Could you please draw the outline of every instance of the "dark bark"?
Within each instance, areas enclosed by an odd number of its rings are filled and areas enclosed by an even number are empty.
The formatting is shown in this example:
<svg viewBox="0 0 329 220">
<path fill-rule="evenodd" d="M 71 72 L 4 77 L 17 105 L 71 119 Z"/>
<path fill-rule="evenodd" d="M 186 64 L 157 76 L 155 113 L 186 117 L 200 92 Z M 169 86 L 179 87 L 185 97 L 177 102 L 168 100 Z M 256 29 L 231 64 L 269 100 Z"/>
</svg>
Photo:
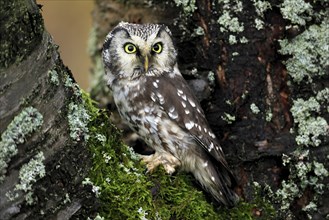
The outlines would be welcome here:
<svg viewBox="0 0 329 220">
<path fill-rule="evenodd" d="M 322 141 L 317 147 L 310 147 L 296 142 L 303 121 L 318 117 L 328 122 L 328 98 L 321 98 L 318 92 L 328 88 L 328 65 L 320 62 L 321 55 L 312 57 L 325 74 L 312 76 L 312 82 L 303 81 L 297 82 L 285 62 L 295 55 L 283 52 L 279 53 L 280 45 L 278 40 L 288 38 L 292 42 L 313 27 L 320 28 L 328 14 L 326 2 L 312 2 L 312 11 L 307 9 L 299 14 L 301 21 L 284 14 L 282 2 L 269 2 L 271 8 L 265 9 L 260 16 L 253 2 L 242 1 L 243 10 L 230 11 L 232 17 L 227 27 L 219 18 L 229 9 L 239 8 L 236 1 L 228 2 L 196 1 L 196 10 L 186 6 L 176 6 L 174 2 L 153 2 L 152 6 L 136 1 L 96 1 L 94 32 L 93 58 L 95 63 L 95 74 L 102 77 L 100 53 L 104 37 L 112 27 L 122 20 L 140 23 L 165 23 L 172 29 L 178 49 L 180 69 L 199 97 L 211 126 L 220 140 L 230 165 L 239 178 L 239 196 L 253 203 L 255 188 L 253 182 L 261 184 L 260 196 L 268 199 L 279 208 L 288 205 L 280 214 L 282 218 L 294 216 L 299 219 L 305 219 L 308 214 L 319 220 L 328 215 L 328 189 L 324 187 L 322 191 L 317 186 L 328 183 L 328 153 L 328 135 L 323 134 L 314 138 Z M 79 111 L 78 107 L 83 103 L 81 94 L 68 69 L 62 64 L 55 45 L 44 28 L 38 6 L 31 0 L 0 1 L 0 48 L 0 103 L 0 130 L 1 134 L 0 153 L 0 219 L 33 219 L 75 219 L 95 216 L 98 202 L 90 191 L 90 187 L 84 187 L 82 183 L 91 168 L 92 158 L 86 146 L 84 128 L 70 128 L 70 117 Z M 157 174 L 143 177 L 152 188 L 151 198 L 146 189 L 143 195 L 147 204 L 154 208 L 156 204 L 148 204 L 151 200 L 169 207 L 157 193 L 165 191 L 168 185 L 161 186 L 162 181 L 170 185 L 171 178 Z M 310 114 L 301 120 L 294 110 L 297 98 L 310 99 L 314 96 L 321 105 L 318 110 L 303 110 Z M 93 94 L 103 106 L 111 104 L 104 81 L 99 81 L 101 86 L 93 88 Z M 123 160 L 132 166 L 125 151 L 112 162 L 120 175 Z M 28 165 L 32 167 L 31 174 L 34 180 L 26 180 L 21 176 Z M 253 217 L 267 216 L 262 209 L 253 206 Z M 174 193 L 178 197 L 183 194 L 197 205 L 202 201 L 187 196 L 186 190 Z M 265 28 L 258 30 L 255 26 L 255 17 L 263 20 Z M 244 30 L 233 30 L 235 19 L 244 24 Z M 316 201 L 317 209 L 302 211 L 311 201 Z M 174 219 L 178 212 L 175 206 L 170 213 L 163 212 Z M 312 41 L 315 46 L 324 35 L 320 35 Z M 187 187 L 191 187 L 190 181 L 178 180 Z M 298 194 L 287 192 L 294 187 L 298 189 Z M 113 204 L 114 210 L 120 209 L 122 204 Z M 138 164 L 138 174 L 142 175 L 143 168 Z M 114 185 L 122 194 L 127 190 Z M 103 152 L 96 152 L 100 159 L 104 158 Z M 137 192 L 135 201 L 143 200 Z M 285 26 L 297 23 L 299 28 Z M 239 42 L 244 37 L 249 41 L 244 43 Z M 167 190 L 174 191 L 177 187 L 172 186 Z M 309 50 L 306 57 L 310 57 L 313 51 Z M 183 176 L 178 173 L 175 182 Z M 110 148 L 114 156 L 118 151 Z M 84 122 L 83 115 L 76 116 Z M 134 212 L 139 204 L 133 204 Z M 269 112 L 273 116 L 267 120 Z M 115 201 L 124 201 L 125 197 Z M 289 133 L 292 128 L 296 133 Z M 285 184 L 292 186 L 285 189 Z M 286 193 L 287 199 L 281 194 Z M 107 203 L 109 198 L 103 198 Z"/>
<path fill-rule="evenodd" d="M 70 130 L 68 122 L 69 103 L 79 104 L 83 101 L 78 86 L 68 83 L 74 81 L 69 70 L 64 66 L 59 56 L 57 49 L 50 36 L 45 30 L 39 7 L 34 0 L 8 1 L 1 0 L 0 13 L 1 18 L 0 33 L 1 46 L 0 69 L 0 122 L 1 141 L 0 150 L 1 154 L 0 159 L 8 165 L 1 166 L 0 199 L 0 219 L 63 219 L 76 218 L 80 215 L 93 216 L 93 207 L 98 206 L 95 202 L 94 195 L 81 184 L 82 180 L 86 177 L 91 166 L 90 156 L 82 133 L 76 142 L 70 136 Z M 22 169 L 27 165 L 31 165 L 32 172 L 26 178 L 35 179 L 26 182 L 32 186 L 29 190 L 23 187 Z M 45 174 L 39 173 L 32 164 L 39 157 L 35 155 L 40 155 L 41 161 L 37 162 L 40 169 L 45 168 Z M 19 119 L 27 109 L 33 109 L 33 110 L 24 119 Z M 35 126 L 33 131 L 25 132 L 26 126 Z M 7 153 L 8 147 L 16 148 L 17 152 Z M 41 121 L 40 125 L 33 125 L 37 120 Z"/>
<path fill-rule="evenodd" d="M 177 7 L 173 2 L 153 1 L 152 6 L 148 7 L 143 4 L 133 1 L 126 3 L 118 1 L 103 1 L 99 0 L 94 13 L 96 42 L 93 56 L 95 63 L 99 63 L 101 47 L 104 37 L 119 21 L 123 20 L 135 23 L 163 23 L 168 25 L 174 34 L 179 53 L 178 59 L 180 68 L 185 77 L 191 84 L 200 99 L 209 122 L 211 126 L 220 140 L 229 162 L 237 175 L 240 186 L 238 190 L 241 197 L 249 201 L 253 200 L 254 187 L 252 183 L 256 182 L 260 183 L 263 189 L 268 184 L 275 194 L 282 186 L 283 181 L 294 180 L 298 187 L 303 184 L 303 180 L 296 178 L 298 170 L 293 163 L 313 164 L 319 162 L 328 170 L 328 133 L 320 135 L 322 143 L 315 148 L 310 148 L 306 145 L 296 143 L 295 139 L 299 124 L 295 122 L 291 110 L 294 100 L 301 97 L 307 99 L 312 95 L 328 86 L 328 66 L 322 66 L 327 73 L 321 76 L 315 76 L 311 85 L 306 82 L 296 83 L 288 73 L 284 62 L 290 57 L 280 54 L 280 40 L 288 38 L 292 40 L 313 25 L 318 25 L 327 18 L 327 3 L 321 2 L 311 3 L 315 14 L 324 12 L 322 17 L 315 17 L 306 10 L 298 15 L 306 19 L 306 24 L 300 23 L 298 28 L 294 27 L 289 28 L 295 21 L 284 15 L 283 2 L 271 1 L 267 2 L 270 6 L 259 13 L 253 1 L 242 1 L 242 10 L 232 10 L 238 2 L 196 1 L 196 10 L 190 14 L 182 13 L 184 7 Z M 316 217 L 325 217 L 329 212 L 325 207 L 328 188 L 319 196 L 311 186 L 300 191 L 298 195 L 291 195 L 290 210 L 297 218 L 306 218 L 306 213 Z M 100 87 L 95 86 L 93 95 L 104 105 L 113 106 L 108 94 L 101 98 Z M 320 215 L 316 210 L 305 212 L 301 210 L 312 200 L 318 195 L 317 205 Z M 232 17 L 228 26 L 221 24 L 219 17 L 228 10 Z M 281 206 L 282 200 L 268 192 L 262 191 L 274 203 L 278 203 L 277 208 Z M 237 18 L 244 27 L 244 31 L 238 31 L 231 29 L 234 25 L 233 18 Z M 311 113 L 320 116 L 328 122 L 328 113 L 324 109 Z M 256 28 L 255 19 L 259 19 L 264 22 L 263 29 Z M 311 155 L 301 159 L 299 151 L 309 150 Z M 282 158 L 284 154 L 288 155 L 292 162 L 285 166 Z M 319 184 L 325 184 L 328 180 L 328 172 L 319 180 Z M 314 166 L 305 176 L 309 178 L 314 176 Z M 214 73 L 215 81 L 208 80 L 209 72 Z M 289 216 L 289 211 L 283 210 L 281 217 Z M 238 42 L 230 41 L 230 35 L 234 35 Z M 198 26 L 202 28 L 203 34 L 197 35 Z M 227 115 L 236 117 L 230 121 Z M 200 88 L 200 79 L 204 87 Z M 291 129 L 295 129 L 295 133 L 290 133 Z M 182 11 L 177 14 L 177 8 Z M 323 102 L 328 106 L 328 100 Z M 242 42 L 246 38 L 249 42 Z"/>
</svg>

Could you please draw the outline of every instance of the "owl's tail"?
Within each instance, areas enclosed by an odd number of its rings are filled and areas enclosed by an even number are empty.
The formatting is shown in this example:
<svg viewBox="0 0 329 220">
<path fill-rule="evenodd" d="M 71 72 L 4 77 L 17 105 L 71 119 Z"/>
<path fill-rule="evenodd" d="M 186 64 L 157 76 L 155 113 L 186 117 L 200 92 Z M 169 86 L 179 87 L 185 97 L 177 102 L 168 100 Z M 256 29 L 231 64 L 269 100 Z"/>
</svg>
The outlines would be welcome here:
<svg viewBox="0 0 329 220">
<path fill-rule="evenodd" d="M 235 178 L 231 172 L 227 167 L 223 165 L 218 163 L 217 161 L 211 160 L 213 158 L 207 158 L 210 160 L 205 160 L 200 158 L 200 161 L 196 161 L 196 169 L 193 173 L 195 177 L 206 191 L 210 193 L 216 201 L 225 206 L 230 208 L 234 206 L 238 203 L 239 199 L 238 195 L 233 191 L 233 187 L 237 184 Z"/>
</svg>

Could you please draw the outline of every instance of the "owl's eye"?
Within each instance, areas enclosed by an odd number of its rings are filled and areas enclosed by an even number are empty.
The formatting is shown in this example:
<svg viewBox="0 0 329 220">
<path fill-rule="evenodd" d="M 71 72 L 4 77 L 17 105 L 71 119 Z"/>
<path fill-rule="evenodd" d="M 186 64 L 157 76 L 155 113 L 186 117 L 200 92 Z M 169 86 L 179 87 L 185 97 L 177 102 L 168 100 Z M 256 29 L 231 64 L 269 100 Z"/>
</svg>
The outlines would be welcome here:
<svg viewBox="0 0 329 220">
<path fill-rule="evenodd" d="M 131 54 L 136 52 L 137 50 L 136 46 L 131 43 L 127 43 L 126 45 L 125 43 L 124 49 L 126 53 Z"/>
<path fill-rule="evenodd" d="M 161 53 L 163 48 L 162 43 L 159 42 L 159 43 L 154 44 L 152 47 L 152 51 L 159 54 L 160 53 Z"/>
</svg>

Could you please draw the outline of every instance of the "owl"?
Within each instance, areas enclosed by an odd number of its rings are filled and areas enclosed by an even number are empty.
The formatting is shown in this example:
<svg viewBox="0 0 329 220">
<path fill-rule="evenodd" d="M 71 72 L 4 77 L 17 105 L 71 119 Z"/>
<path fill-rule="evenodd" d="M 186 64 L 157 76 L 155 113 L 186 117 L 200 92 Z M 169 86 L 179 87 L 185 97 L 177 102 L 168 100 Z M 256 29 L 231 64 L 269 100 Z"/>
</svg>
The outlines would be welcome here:
<svg viewBox="0 0 329 220">
<path fill-rule="evenodd" d="M 228 166 L 221 148 L 206 120 L 203 110 L 178 69 L 177 60 L 177 51 L 173 42 L 171 33 L 167 26 L 156 24 L 133 24 L 121 21 L 107 36 L 103 48 L 103 59 L 108 85 L 111 89 L 116 106 L 120 115 L 135 132 L 144 140 L 147 145 L 155 150 L 154 154 L 141 157 L 146 164 L 148 171 L 153 171 L 157 166 L 162 165 L 168 174 L 172 174 L 178 169 L 192 173 L 203 188 L 212 195 L 215 200 L 228 207 L 234 206 L 238 202 L 238 197 L 232 189 L 235 179 Z"/>
</svg>

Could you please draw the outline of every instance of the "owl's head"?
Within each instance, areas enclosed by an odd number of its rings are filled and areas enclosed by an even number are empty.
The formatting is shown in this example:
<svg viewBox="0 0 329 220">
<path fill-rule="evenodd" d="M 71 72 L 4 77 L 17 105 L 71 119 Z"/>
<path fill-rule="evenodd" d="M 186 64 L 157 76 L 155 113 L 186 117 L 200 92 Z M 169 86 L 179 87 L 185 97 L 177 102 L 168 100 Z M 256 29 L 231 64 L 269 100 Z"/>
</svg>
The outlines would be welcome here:
<svg viewBox="0 0 329 220">
<path fill-rule="evenodd" d="M 114 80 L 123 79 L 133 80 L 142 76 L 151 76 L 163 74 L 167 72 L 172 72 L 176 62 L 176 51 L 171 37 L 171 33 L 167 26 L 155 24 L 133 24 L 125 22 L 120 22 L 107 36 L 103 48 L 103 59 L 106 71 L 110 78 L 110 85 Z"/>
</svg>

